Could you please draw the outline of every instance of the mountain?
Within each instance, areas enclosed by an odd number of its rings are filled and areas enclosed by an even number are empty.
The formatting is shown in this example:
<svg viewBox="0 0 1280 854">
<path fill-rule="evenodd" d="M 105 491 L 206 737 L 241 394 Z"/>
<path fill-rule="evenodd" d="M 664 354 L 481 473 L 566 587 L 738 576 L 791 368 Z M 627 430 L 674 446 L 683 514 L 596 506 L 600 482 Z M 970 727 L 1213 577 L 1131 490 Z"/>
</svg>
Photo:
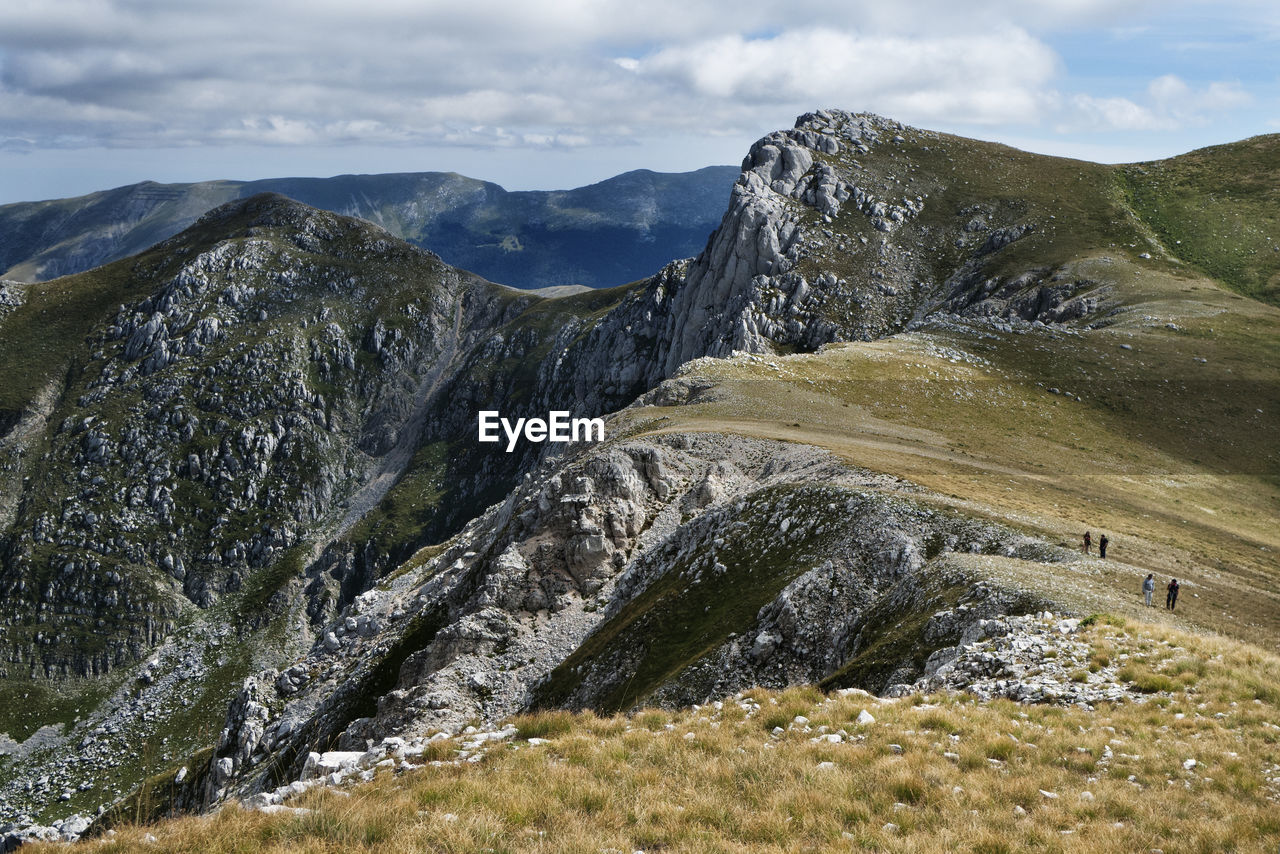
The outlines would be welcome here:
<svg viewBox="0 0 1280 854">
<path fill-rule="evenodd" d="M 702 249 L 719 220 L 738 169 L 725 166 L 672 174 L 638 170 L 573 190 L 508 192 L 498 185 L 450 173 L 415 173 L 167 184 L 145 182 L 76 198 L 0 206 L 0 275 L 17 281 L 42 281 L 79 272 L 142 251 L 188 227 L 204 212 L 221 204 L 265 192 L 278 193 L 319 208 L 369 220 L 408 242 L 435 252 L 452 265 L 471 270 L 488 279 L 524 289 L 575 284 L 596 287 L 624 284 L 645 277 L 673 258 L 692 256 Z"/>
<path fill-rule="evenodd" d="M 806 684 L 898 694 L 947 674 L 994 621 L 1032 612 L 1144 614 L 1135 591 L 1148 571 L 1184 580 L 1183 607 L 1168 619 L 1275 650 L 1280 639 L 1274 518 L 1280 505 L 1280 309 L 1236 292 L 1266 279 L 1271 257 L 1205 241 L 1186 259 L 1154 193 L 1180 161 L 1119 168 L 1039 156 L 860 114 L 824 110 L 757 142 L 747 155 L 720 225 L 702 253 L 628 286 L 550 298 L 491 284 L 368 224 L 267 194 L 227 203 L 143 254 L 57 281 L 3 287 L 0 322 L 3 565 L 0 569 L 0 746 L 0 815 L 25 825 L 105 810 L 99 823 L 241 799 L 261 805 L 319 779 L 329 750 L 362 752 L 386 739 L 421 740 L 539 709 L 623 710 L 702 703 L 748 689 Z M 603 442 L 478 442 L 481 410 L 515 421 L 559 411 L 606 419 Z M 1259 173 L 1238 191 L 1263 210 L 1280 159 L 1248 156 L 1238 163 Z M 1083 530 L 1107 531 L 1113 547 L 1105 561 L 1079 553 Z M 1228 147 L 1186 156 L 1227 172 L 1242 149 Z M 1239 272 L 1231 281 L 1210 278 L 1220 262 Z M 1280 696 L 1259 681 L 1260 703 Z"/>
</svg>

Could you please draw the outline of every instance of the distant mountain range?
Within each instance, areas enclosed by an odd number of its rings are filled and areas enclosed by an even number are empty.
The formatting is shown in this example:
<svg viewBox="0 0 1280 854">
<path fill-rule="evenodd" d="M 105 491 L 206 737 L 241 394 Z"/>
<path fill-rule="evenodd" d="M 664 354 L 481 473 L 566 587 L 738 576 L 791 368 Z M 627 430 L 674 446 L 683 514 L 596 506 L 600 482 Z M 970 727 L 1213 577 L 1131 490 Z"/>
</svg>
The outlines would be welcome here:
<svg viewBox="0 0 1280 854">
<path fill-rule="evenodd" d="M 574 284 L 599 287 L 623 284 L 649 276 L 673 258 L 697 255 L 723 214 L 738 167 L 715 166 L 685 173 L 629 172 L 592 185 L 565 191 L 507 191 L 499 185 L 451 173 L 436 172 L 338 176 L 330 178 L 280 178 L 246 182 L 223 180 L 184 184 L 144 182 L 75 198 L 0 205 L 0 277 L 32 282 L 76 273 L 137 253 L 191 225 L 204 212 L 226 202 L 271 191 L 315 207 L 371 221 L 411 243 L 434 252 L 448 263 L 497 282 L 524 289 Z"/>
</svg>

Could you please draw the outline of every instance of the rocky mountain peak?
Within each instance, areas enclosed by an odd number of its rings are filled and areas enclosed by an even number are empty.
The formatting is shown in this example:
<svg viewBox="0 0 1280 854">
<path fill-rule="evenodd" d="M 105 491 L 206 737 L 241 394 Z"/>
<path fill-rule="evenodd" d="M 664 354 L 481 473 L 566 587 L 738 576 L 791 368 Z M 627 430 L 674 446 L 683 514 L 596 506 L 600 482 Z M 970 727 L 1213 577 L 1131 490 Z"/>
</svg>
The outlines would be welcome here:
<svg viewBox="0 0 1280 854">
<path fill-rule="evenodd" d="M 821 310 L 823 303 L 848 297 L 847 284 L 837 276 L 820 270 L 817 276 L 797 268 L 802 258 L 829 255 L 812 251 L 823 246 L 820 233 L 851 199 L 870 225 L 883 233 L 917 211 L 911 206 L 900 208 L 880 201 L 834 158 L 842 153 L 867 154 L 886 137 L 898 140 L 905 126 L 871 114 L 821 111 L 800 116 L 793 129 L 769 134 L 755 143 L 745 158 L 725 218 L 704 252 L 689 267 L 685 288 L 677 298 L 670 325 L 672 344 L 663 367 L 669 374 L 684 362 L 701 355 L 725 355 L 734 350 L 762 353 L 777 347 L 811 349 L 838 338 L 865 337 L 867 325 L 877 328 L 874 306 L 843 324 Z"/>
<path fill-rule="evenodd" d="M 1064 227 L 1076 231 L 1065 242 L 1068 247 L 1097 225 L 1088 221 L 1058 223 L 1049 211 L 1017 197 L 1041 179 L 1024 160 L 1006 171 L 1001 159 L 1014 161 L 1009 148 L 980 153 L 999 164 L 988 187 L 970 186 L 968 160 L 975 156 L 967 142 L 867 113 L 825 110 L 800 115 L 793 128 L 768 134 L 753 145 L 744 160 L 725 217 L 703 253 L 691 262 L 668 312 L 663 373 L 668 376 L 687 360 L 703 355 L 723 356 L 733 352 L 811 351 L 831 341 L 871 339 L 894 333 L 938 311 L 992 318 L 1005 323 L 1075 321 L 1106 308 L 1110 287 L 1054 262 L 1063 250 L 1049 250 L 1035 263 L 1017 260 L 1020 241 L 1047 248 Z"/>
<path fill-rule="evenodd" d="M 275 192 L 263 192 L 241 199 L 234 200 L 213 208 L 197 220 L 197 224 L 208 225 L 231 222 L 243 215 L 248 214 L 256 218 L 255 224 L 278 227 L 295 224 L 310 217 L 315 209 L 293 200 L 282 194 Z"/>
<path fill-rule="evenodd" d="M 210 210 L 198 219 L 189 230 L 160 245 L 179 250 L 194 237 L 220 242 L 248 238 L 286 243 L 307 252 L 354 260 L 371 258 L 376 255 L 403 259 L 415 253 L 425 257 L 438 258 L 434 254 L 414 247 L 394 237 L 379 226 L 365 220 L 340 215 L 304 204 L 279 193 L 265 192 L 242 199 L 233 200 Z"/>
</svg>

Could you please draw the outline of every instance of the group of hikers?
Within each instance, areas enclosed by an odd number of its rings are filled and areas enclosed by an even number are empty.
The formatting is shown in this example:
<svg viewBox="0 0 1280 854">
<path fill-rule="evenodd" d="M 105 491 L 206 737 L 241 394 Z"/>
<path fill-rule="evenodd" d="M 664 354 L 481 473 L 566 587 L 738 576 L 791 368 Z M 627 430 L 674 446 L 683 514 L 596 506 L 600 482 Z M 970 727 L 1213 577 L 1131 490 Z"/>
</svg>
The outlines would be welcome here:
<svg viewBox="0 0 1280 854">
<path fill-rule="evenodd" d="M 1175 609 L 1180 587 L 1179 583 L 1176 578 L 1172 578 L 1167 586 L 1166 605 L 1166 609 L 1171 610 Z M 1156 585 L 1154 574 L 1149 573 L 1143 582 L 1142 589 L 1146 606 L 1152 606 L 1152 597 Z"/>
<path fill-rule="evenodd" d="M 1099 557 L 1105 559 L 1108 546 L 1110 541 L 1105 534 L 1101 534 L 1098 542 L 1099 552 Z M 1091 531 L 1086 531 L 1083 536 L 1083 552 L 1090 555 L 1093 542 Z"/>
<path fill-rule="evenodd" d="M 1171 610 L 1175 609 L 1180 587 L 1179 583 L 1176 578 L 1171 578 L 1167 586 L 1166 609 Z M 1156 584 L 1154 574 L 1148 574 L 1142 585 L 1142 590 L 1146 606 L 1152 606 L 1152 599 Z M 1105 534 L 1100 534 L 1098 542 L 1098 553 L 1100 558 L 1105 559 L 1108 546 L 1110 541 Z M 1085 554 L 1091 554 L 1093 540 L 1091 531 L 1086 531 L 1083 536 L 1083 542 L 1082 549 Z"/>
</svg>

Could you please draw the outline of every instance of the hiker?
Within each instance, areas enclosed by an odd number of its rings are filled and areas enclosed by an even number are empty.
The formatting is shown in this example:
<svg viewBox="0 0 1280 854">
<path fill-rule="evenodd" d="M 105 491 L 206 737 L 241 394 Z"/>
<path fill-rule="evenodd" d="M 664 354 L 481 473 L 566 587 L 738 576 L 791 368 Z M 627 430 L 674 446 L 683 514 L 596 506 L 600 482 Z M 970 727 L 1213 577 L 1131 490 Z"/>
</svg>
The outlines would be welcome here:
<svg viewBox="0 0 1280 854">
<path fill-rule="evenodd" d="M 1171 579 L 1167 589 L 1166 608 L 1174 611 L 1179 590 L 1179 582 L 1175 579 Z"/>
<path fill-rule="evenodd" d="M 1105 534 L 1101 534 L 1099 541 L 1099 555 L 1101 559 L 1106 559 L 1106 553 L 1109 542 L 1108 538 Z"/>
<path fill-rule="evenodd" d="M 1145 605 L 1151 608 L 1153 594 L 1155 587 L 1154 575 L 1150 572 L 1142 584 L 1142 590 L 1144 597 Z"/>
<path fill-rule="evenodd" d="M 1086 531 L 1083 536 L 1083 553 L 1090 554 L 1092 542 L 1091 531 Z"/>
</svg>

